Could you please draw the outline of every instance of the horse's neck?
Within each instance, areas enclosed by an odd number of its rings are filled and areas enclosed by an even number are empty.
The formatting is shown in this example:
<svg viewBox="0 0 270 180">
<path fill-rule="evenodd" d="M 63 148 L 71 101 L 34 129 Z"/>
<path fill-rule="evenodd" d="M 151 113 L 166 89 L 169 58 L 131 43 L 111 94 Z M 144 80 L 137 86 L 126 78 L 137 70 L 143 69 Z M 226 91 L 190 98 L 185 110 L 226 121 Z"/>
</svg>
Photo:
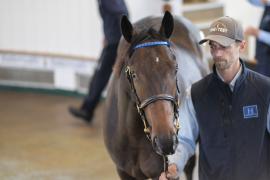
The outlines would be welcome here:
<svg viewBox="0 0 270 180">
<path fill-rule="evenodd" d="M 186 89 L 192 85 L 195 82 L 199 80 L 204 76 L 202 72 L 201 71 L 201 67 L 205 65 L 202 64 L 200 67 L 197 62 L 201 60 L 197 57 L 197 56 L 186 50 L 182 48 L 177 48 L 179 47 L 175 48 L 175 54 L 178 66 L 177 78 L 178 80 L 178 86 L 180 89 L 180 98 L 181 98 L 186 95 L 185 94 Z"/>
<path fill-rule="evenodd" d="M 185 18 L 180 16 L 176 16 L 175 19 L 175 24 L 178 28 L 175 29 L 174 34 L 172 41 L 176 44 L 179 49 L 178 50 L 184 52 L 185 56 L 189 56 L 189 59 L 192 59 L 192 62 L 196 63 L 196 65 L 200 72 L 201 72 L 202 76 L 206 76 L 210 71 L 206 61 L 207 61 L 205 57 L 201 48 L 198 43 L 201 39 L 202 38 L 199 30 L 192 22 Z"/>
<path fill-rule="evenodd" d="M 178 65 L 178 72 L 180 76 L 183 76 L 183 79 L 187 87 L 188 86 L 189 86 L 196 81 L 202 78 L 203 76 L 201 72 L 200 68 L 197 64 L 196 61 L 199 61 L 197 57 L 193 54 L 184 49 L 178 48 L 176 48 L 175 52 L 176 58 Z"/>
</svg>

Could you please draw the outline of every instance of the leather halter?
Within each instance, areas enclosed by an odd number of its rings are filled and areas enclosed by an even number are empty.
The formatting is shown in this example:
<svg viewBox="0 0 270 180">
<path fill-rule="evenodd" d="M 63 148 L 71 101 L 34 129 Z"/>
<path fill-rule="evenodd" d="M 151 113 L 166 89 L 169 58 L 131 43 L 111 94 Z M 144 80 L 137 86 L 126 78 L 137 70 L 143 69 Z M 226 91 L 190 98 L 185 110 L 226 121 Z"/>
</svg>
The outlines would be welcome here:
<svg viewBox="0 0 270 180">
<path fill-rule="evenodd" d="M 130 67 L 126 64 L 125 71 L 128 81 L 129 81 L 132 92 L 134 95 L 136 100 L 136 104 L 137 110 L 143 122 L 144 126 L 144 131 L 148 139 L 151 141 L 150 129 L 148 124 L 146 120 L 146 117 L 144 112 L 144 108 L 148 106 L 150 104 L 155 102 L 159 100 L 164 100 L 172 102 L 172 103 L 174 107 L 174 126 L 176 130 L 177 135 L 180 128 L 180 126 L 178 121 L 178 117 L 179 99 L 178 100 L 179 89 L 177 83 L 177 77 L 176 80 L 177 92 L 175 96 L 173 96 L 169 94 L 160 94 L 154 95 L 148 98 L 147 98 L 141 102 L 141 101 L 138 96 L 134 85 L 133 78 L 134 72 L 131 71 Z M 133 50 L 140 48 L 150 47 L 155 46 L 166 46 L 170 47 L 170 43 L 166 41 L 156 41 L 154 42 L 148 42 L 139 44 L 135 46 L 134 46 Z"/>
</svg>

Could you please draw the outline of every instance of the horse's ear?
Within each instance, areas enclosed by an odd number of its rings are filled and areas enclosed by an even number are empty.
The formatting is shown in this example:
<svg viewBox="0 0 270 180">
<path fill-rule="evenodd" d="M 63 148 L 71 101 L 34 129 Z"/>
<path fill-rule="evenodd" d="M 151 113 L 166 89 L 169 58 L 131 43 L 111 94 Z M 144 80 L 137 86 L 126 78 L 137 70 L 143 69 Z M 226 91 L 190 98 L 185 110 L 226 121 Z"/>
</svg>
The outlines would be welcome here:
<svg viewBox="0 0 270 180">
<path fill-rule="evenodd" d="M 166 11 L 162 20 L 162 21 L 160 29 L 160 34 L 167 38 L 169 38 L 171 35 L 173 31 L 174 27 L 174 20 L 172 14 L 168 11 Z"/>
<path fill-rule="evenodd" d="M 132 38 L 133 30 L 132 24 L 130 22 L 127 17 L 128 16 L 123 15 L 125 16 L 122 16 L 121 23 L 121 28 L 122 34 L 126 41 L 130 43 Z"/>
</svg>

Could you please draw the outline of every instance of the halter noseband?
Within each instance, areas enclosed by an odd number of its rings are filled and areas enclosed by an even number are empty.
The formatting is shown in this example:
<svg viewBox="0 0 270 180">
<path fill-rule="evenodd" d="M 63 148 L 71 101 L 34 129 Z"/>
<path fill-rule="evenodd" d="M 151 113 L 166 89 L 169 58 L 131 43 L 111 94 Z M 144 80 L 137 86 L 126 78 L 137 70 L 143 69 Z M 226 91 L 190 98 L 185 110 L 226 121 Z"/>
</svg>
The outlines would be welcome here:
<svg viewBox="0 0 270 180">
<path fill-rule="evenodd" d="M 180 127 L 178 120 L 178 114 L 179 102 L 178 97 L 179 89 L 177 84 L 177 80 L 176 79 L 177 93 L 175 97 L 171 95 L 167 94 L 160 94 L 152 96 L 148 98 L 141 102 L 137 94 L 132 77 L 134 72 L 131 71 L 129 66 L 127 65 L 125 68 L 125 72 L 128 80 L 130 84 L 131 89 L 136 99 L 136 104 L 137 110 L 143 122 L 144 126 L 144 131 L 148 139 L 151 141 L 150 130 L 145 117 L 144 108 L 148 106 L 150 104 L 155 102 L 156 101 L 160 100 L 164 100 L 172 102 L 174 107 L 174 124 L 176 131 L 177 135 Z M 158 46 L 166 46 L 170 47 L 170 43 L 166 41 L 156 41 L 152 42 L 148 42 L 135 45 L 132 50 L 136 50 L 136 49 L 149 47 Z"/>
</svg>

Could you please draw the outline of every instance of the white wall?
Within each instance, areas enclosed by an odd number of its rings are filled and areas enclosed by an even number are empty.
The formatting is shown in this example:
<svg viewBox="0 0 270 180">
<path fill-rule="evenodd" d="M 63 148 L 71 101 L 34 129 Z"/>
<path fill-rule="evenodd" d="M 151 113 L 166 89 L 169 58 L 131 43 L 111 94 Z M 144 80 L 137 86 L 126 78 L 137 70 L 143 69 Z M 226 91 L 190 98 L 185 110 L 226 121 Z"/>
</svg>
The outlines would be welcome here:
<svg viewBox="0 0 270 180">
<path fill-rule="evenodd" d="M 98 10 L 97 0 L 0 0 L 0 20 L 1 24 L 0 33 L 0 49 L 16 50 L 40 52 L 57 53 L 71 55 L 77 55 L 98 58 L 102 46 L 103 34 L 101 21 Z M 157 15 L 161 14 L 162 0 L 126 0 L 132 22 L 149 15 Z M 180 1 L 182 0 L 173 0 L 173 2 Z"/>
<path fill-rule="evenodd" d="M 261 18 L 262 12 L 262 8 L 251 5 L 247 0 L 221 0 L 225 5 L 225 14 L 229 16 L 233 17 L 240 21 L 243 25 L 244 28 L 251 25 L 257 27 L 258 27 Z M 255 39 L 251 37 L 247 39 L 249 40 L 247 49 L 248 47 L 249 49 L 249 58 L 253 58 L 255 53 Z"/>
<path fill-rule="evenodd" d="M 57 53 L 86 56 L 97 58 L 101 49 L 103 36 L 101 20 L 98 13 L 97 4 L 97 0 L 0 0 L 0 20 L 1 24 L 0 33 L 0 49 L 5 49 L 31 51 Z M 225 3 L 226 9 L 225 14 L 234 17 L 242 22 L 244 26 L 251 25 L 257 25 L 260 18 L 261 10 L 248 4 L 246 0 L 220 0 Z M 133 22 L 148 15 L 157 15 L 161 14 L 162 0 L 126 0 L 130 13 L 131 21 Z M 181 0 L 172 0 L 175 2 L 181 2 Z"/>
<path fill-rule="evenodd" d="M 246 0 L 221 0 L 225 5 L 225 14 L 235 18 L 242 22 L 244 26 L 251 25 L 257 26 L 261 17 L 262 9 L 258 7 L 256 7 L 252 5 Z"/>
<path fill-rule="evenodd" d="M 22 50 L 29 51 L 35 51 L 67 54 L 93 56 L 97 56 L 101 47 L 102 36 L 101 23 L 97 9 L 97 0 L 0 0 L 0 20 L 1 24 L 0 33 L 0 49 Z"/>
<path fill-rule="evenodd" d="M 147 16 L 155 16 L 162 15 L 162 7 L 165 2 L 166 1 L 160 0 L 125 0 L 125 1 L 127 4 L 130 14 L 130 18 L 132 22 L 134 22 L 138 20 Z M 180 9 L 182 0 L 170 0 L 170 2 L 169 2 L 173 7 L 173 9 L 172 9 L 174 12 L 179 11 L 178 14 L 180 13 Z"/>
</svg>

